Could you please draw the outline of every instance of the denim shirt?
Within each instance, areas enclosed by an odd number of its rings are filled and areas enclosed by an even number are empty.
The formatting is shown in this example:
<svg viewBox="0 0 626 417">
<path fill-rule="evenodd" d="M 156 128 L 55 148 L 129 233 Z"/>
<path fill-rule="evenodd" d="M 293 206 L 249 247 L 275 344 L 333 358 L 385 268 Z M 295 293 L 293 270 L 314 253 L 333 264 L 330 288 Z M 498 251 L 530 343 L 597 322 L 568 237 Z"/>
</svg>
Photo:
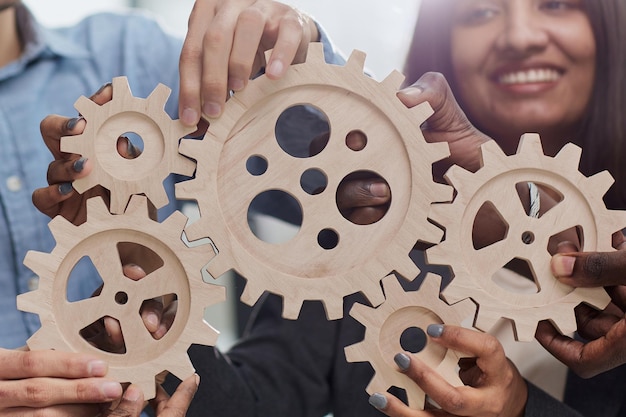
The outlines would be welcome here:
<svg viewBox="0 0 626 417">
<path fill-rule="evenodd" d="M 0 324 L 0 347 L 13 348 L 24 345 L 26 340 L 39 326 L 38 316 L 18 311 L 16 305 L 16 295 L 37 288 L 37 276 L 22 263 L 28 250 L 50 253 L 56 244 L 48 228 L 49 218 L 33 207 L 31 195 L 36 188 L 47 186 L 46 175 L 52 156 L 42 140 L 39 128 L 40 121 L 50 113 L 71 117 L 78 115 L 73 103 L 82 95 L 89 96 L 114 77 L 122 75 L 127 76 L 134 97 L 147 97 L 160 82 L 173 89 L 165 110 L 177 119 L 178 80 L 178 62 L 183 40 L 167 35 L 155 21 L 139 13 L 118 14 L 105 13 L 92 16 L 71 27 L 51 29 L 40 26 L 24 6 L 17 6 L 18 24 L 21 38 L 25 43 L 21 57 L 0 69 Z M 67 288 L 68 300 L 83 299 L 91 294 L 100 278 L 89 269 L 91 264 L 79 264 L 71 275 L 82 277 Z"/>
</svg>

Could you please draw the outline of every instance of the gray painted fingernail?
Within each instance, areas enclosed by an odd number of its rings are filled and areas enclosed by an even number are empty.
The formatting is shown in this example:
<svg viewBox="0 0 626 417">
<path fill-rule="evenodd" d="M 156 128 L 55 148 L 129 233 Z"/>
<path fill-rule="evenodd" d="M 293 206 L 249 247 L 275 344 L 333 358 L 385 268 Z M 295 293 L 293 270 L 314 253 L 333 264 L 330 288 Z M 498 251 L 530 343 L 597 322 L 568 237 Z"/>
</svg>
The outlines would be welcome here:
<svg viewBox="0 0 626 417">
<path fill-rule="evenodd" d="M 442 324 L 432 324 L 427 327 L 427 334 L 432 337 L 436 338 L 441 337 L 442 333 L 443 333 L 444 327 Z"/>
<path fill-rule="evenodd" d="M 58 187 L 58 189 L 61 195 L 66 195 L 72 192 L 73 188 L 71 183 L 67 182 L 65 183 L 61 183 Z"/>
<path fill-rule="evenodd" d="M 397 365 L 402 371 L 406 371 L 409 367 L 410 365 L 410 360 L 409 356 L 403 353 L 399 353 L 394 356 L 394 360 Z"/>
<path fill-rule="evenodd" d="M 77 117 L 69 120 L 68 121 L 66 125 L 67 130 L 72 130 L 75 128 L 79 121 L 83 119 L 83 117 Z"/>
<path fill-rule="evenodd" d="M 374 407 L 380 410 L 385 409 L 387 406 L 387 400 L 385 396 L 376 392 L 369 397 L 369 403 Z"/>
<path fill-rule="evenodd" d="M 87 160 L 87 158 L 86 157 L 82 157 L 80 158 L 74 162 L 73 167 L 74 171 L 78 173 L 82 172 L 82 171 Z"/>
</svg>

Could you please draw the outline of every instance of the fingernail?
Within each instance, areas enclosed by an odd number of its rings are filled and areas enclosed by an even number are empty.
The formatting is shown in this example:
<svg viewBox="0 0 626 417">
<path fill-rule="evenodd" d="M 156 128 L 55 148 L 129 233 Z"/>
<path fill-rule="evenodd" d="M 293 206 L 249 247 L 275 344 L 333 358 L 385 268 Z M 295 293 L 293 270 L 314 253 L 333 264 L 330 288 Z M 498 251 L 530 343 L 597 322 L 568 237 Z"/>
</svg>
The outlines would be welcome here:
<svg viewBox="0 0 626 417">
<path fill-rule="evenodd" d="M 369 397 L 369 404 L 376 408 L 380 410 L 385 409 L 387 406 L 387 400 L 385 396 L 376 392 Z"/>
<path fill-rule="evenodd" d="M 199 386 L 200 381 L 200 377 L 197 373 L 193 375 L 195 380 L 196 386 Z"/>
<path fill-rule="evenodd" d="M 94 376 L 103 376 L 107 374 L 108 368 L 107 364 L 103 361 L 99 360 L 93 360 L 88 363 L 88 369 L 89 375 Z"/>
<path fill-rule="evenodd" d="M 420 95 L 423 91 L 423 89 L 418 86 L 414 85 L 405 88 L 399 91 L 399 94 L 402 94 L 412 96 L 416 96 Z"/>
<path fill-rule="evenodd" d="M 69 131 L 73 130 L 75 128 L 79 121 L 83 119 L 82 115 L 81 117 L 79 117 L 73 118 L 68 120 L 66 124 L 66 129 Z"/>
<path fill-rule="evenodd" d="M 101 386 L 102 391 L 106 398 L 111 399 L 115 399 L 119 398 L 122 394 L 122 388 L 120 384 L 115 382 L 104 382 Z"/>
<path fill-rule="evenodd" d="M 410 364 L 410 358 L 405 354 L 403 353 L 399 353 L 394 356 L 394 360 L 397 365 L 402 371 L 405 371 L 409 368 Z"/>
<path fill-rule="evenodd" d="M 126 400 L 134 402 L 135 401 L 139 400 L 141 393 L 140 389 L 136 386 L 134 385 L 130 385 L 126 390 L 123 396 Z"/>
<path fill-rule="evenodd" d="M 372 196 L 379 197 L 386 197 L 388 194 L 388 189 L 387 185 L 379 182 L 375 182 L 371 184 L 370 183 L 369 190 L 372 195 Z"/>
<path fill-rule="evenodd" d="M 575 257 L 556 254 L 553 258 L 551 262 L 551 268 L 553 273 L 555 277 L 571 277 L 573 273 L 576 258 Z"/>
<path fill-rule="evenodd" d="M 430 324 L 427 328 L 427 334 L 432 337 L 437 338 L 441 337 L 442 333 L 443 333 L 444 327 L 442 324 Z"/>
<path fill-rule="evenodd" d="M 210 102 L 204 104 L 203 109 L 204 114 L 208 116 L 209 117 L 217 117 L 220 115 L 221 111 L 221 107 L 219 104 Z"/>
<path fill-rule="evenodd" d="M 82 157 L 80 158 L 74 162 L 73 167 L 74 171 L 78 173 L 82 172 L 82 171 L 87 160 L 87 158 L 86 157 Z"/>
<path fill-rule="evenodd" d="M 67 195 L 72 192 L 73 188 L 71 183 L 69 182 L 64 182 L 66 183 L 61 183 L 58 187 L 59 193 L 62 195 Z"/>
<path fill-rule="evenodd" d="M 280 60 L 276 59 L 277 60 L 272 61 L 268 68 L 267 67 L 266 72 L 270 75 L 275 76 L 281 76 L 284 69 L 284 65 Z"/>
<path fill-rule="evenodd" d="M 243 80 L 239 79 L 231 79 L 229 82 L 229 86 L 231 90 L 238 91 L 242 90 L 244 88 L 245 84 Z"/>
<path fill-rule="evenodd" d="M 127 142 L 127 150 L 129 157 L 134 159 L 135 158 L 138 156 L 138 152 L 136 147 L 134 145 L 130 139 L 126 138 Z"/>
<path fill-rule="evenodd" d="M 155 313 L 151 312 L 147 314 L 146 319 L 146 320 L 151 327 L 153 328 L 157 328 L 159 325 L 159 319 L 157 315 Z"/>
<path fill-rule="evenodd" d="M 199 119 L 199 116 L 197 112 L 193 109 L 189 108 L 185 108 L 182 113 L 181 115 L 181 119 L 182 123 L 188 126 L 192 126 L 197 124 Z"/>
<path fill-rule="evenodd" d="M 113 83 L 109 82 L 104 84 L 95 92 L 95 95 L 97 95 L 99 94 L 105 89 L 109 86 L 113 85 L 111 84 Z"/>
</svg>

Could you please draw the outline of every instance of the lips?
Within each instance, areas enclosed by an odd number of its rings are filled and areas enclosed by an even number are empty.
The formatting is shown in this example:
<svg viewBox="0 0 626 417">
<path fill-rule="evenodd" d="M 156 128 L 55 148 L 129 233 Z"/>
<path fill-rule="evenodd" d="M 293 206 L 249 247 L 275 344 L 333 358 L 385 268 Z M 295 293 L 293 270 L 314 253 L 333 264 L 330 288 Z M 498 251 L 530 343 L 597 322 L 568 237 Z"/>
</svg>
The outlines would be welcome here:
<svg viewBox="0 0 626 417">
<path fill-rule="evenodd" d="M 522 70 L 512 71 L 500 74 L 495 78 L 499 84 L 508 85 L 544 83 L 549 83 L 557 81 L 562 75 L 560 72 L 552 68 L 534 68 Z"/>
</svg>

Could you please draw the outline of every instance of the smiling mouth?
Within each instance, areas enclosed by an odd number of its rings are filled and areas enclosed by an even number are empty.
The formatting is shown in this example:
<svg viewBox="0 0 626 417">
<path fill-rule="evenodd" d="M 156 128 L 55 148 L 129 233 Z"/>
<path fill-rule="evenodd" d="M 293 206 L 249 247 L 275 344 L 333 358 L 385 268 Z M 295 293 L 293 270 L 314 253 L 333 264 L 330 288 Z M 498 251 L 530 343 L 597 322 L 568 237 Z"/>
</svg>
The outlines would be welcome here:
<svg viewBox="0 0 626 417">
<path fill-rule="evenodd" d="M 512 72 L 501 75 L 497 79 L 500 84 L 511 85 L 516 84 L 539 83 L 555 82 L 562 76 L 557 70 L 551 69 L 531 69 L 528 70 Z"/>
</svg>

